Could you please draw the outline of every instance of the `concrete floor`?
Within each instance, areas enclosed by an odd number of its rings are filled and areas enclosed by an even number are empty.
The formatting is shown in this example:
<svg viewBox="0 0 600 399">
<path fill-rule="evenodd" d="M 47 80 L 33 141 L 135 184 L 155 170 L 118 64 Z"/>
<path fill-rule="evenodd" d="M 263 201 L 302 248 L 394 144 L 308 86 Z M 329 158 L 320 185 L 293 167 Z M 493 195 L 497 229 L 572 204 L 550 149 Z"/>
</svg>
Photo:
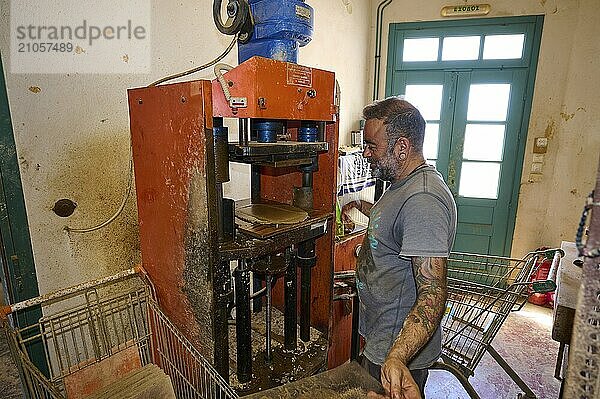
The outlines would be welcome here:
<svg viewBox="0 0 600 399">
<path fill-rule="evenodd" d="M 0 384 L 1 390 L 0 397 L 7 399 L 19 399 L 24 398 L 23 390 L 22 389 L 18 371 L 12 357 L 8 345 L 8 341 L 5 329 L 0 327 Z M 0 326 L 3 326 L 1 322 Z"/>
<path fill-rule="evenodd" d="M 561 383 L 553 378 L 555 362 L 559 344 L 551 339 L 552 310 L 529 304 L 520 312 L 512 313 L 504 324 L 493 342 L 494 347 L 530 387 L 539 399 L 557 399 Z M 470 381 L 482 399 L 516 398 L 520 390 L 490 356 L 486 353 Z M 14 399 L 23 397 L 16 368 L 10 357 L 4 331 L 0 331 L 0 382 L 3 398 Z M 442 371 L 432 371 L 426 387 L 427 399 L 468 399 L 468 396 L 452 374 Z"/>
<path fill-rule="evenodd" d="M 11 399 L 20 399 L 25 397 L 22 388 L 18 371 L 16 366 L 12 358 L 8 344 L 8 337 L 4 322 L 0 319 L 0 385 L 1 389 L 0 394 L 2 398 Z M 0 306 L 5 305 L 5 297 L 3 287 L 3 281 L 0 279 Z"/>
</svg>

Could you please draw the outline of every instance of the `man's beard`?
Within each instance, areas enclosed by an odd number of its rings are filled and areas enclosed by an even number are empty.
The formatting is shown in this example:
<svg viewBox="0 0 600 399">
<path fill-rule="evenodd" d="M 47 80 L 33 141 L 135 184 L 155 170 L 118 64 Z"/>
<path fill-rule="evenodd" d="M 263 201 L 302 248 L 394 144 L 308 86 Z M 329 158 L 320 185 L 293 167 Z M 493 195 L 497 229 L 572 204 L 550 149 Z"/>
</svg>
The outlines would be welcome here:
<svg viewBox="0 0 600 399">
<path fill-rule="evenodd" d="M 398 173 L 399 165 L 392 152 L 387 152 L 384 158 L 375 162 L 371 162 L 372 170 L 372 176 L 380 179 L 386 181 L 394 181 Z"/>
</svg>

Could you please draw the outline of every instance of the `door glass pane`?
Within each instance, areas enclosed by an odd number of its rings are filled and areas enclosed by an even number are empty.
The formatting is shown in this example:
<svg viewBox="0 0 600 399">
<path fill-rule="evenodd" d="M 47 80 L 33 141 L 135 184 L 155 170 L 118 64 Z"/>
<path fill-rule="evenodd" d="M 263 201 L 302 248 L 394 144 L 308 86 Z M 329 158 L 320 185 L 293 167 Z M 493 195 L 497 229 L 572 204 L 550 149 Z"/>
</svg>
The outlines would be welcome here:
<svg viewBox="0 0 600 399">
<path fill-rule="evenodd" d="M 421 113 L 425 120 L 439 120 L 440 116 L 442 100 L 443 85 L 406 85 L 405 99 L 416 107 Z"/>
<path fill-rule="evenodd" d="M 510 84 L 472 84 L 470 87 L 468 106 L 467 119 L 471 121 L 505 121 L 507 115 L 510 91 Z"/>
<path fill-rule="evenodd" d="M 467 124 L 465 134 L 464 143 L 463 158 L 471 160 L 492 161 L 502 161 L 503 146 L 504 142 L 505 125 L 475 124 Z"/>
<path fill-rule="evenodd" d="M 491 35 L 485 36 L 484 44 L 483 59 L 518 59 L 522 57 L 525 35 L 523 34 L 517 34 L 515 35 Z"/>
<path fill-rule="evenodd" d="M 403 62 L 420 61 L 437 61 L 438 56 L 439 38 L 418 38 L 416 39 L 405 39 L 403 49 Z"/>
<path fill-rule="evenodd" d="M 480 36 L 466 36 L 464 37 L 446 37 L 443 39 L 442 58 L 443 61 L 454 60 L 476 60 L 479 56 Z"/>
<path fill-rule="evenodd" d="M 437 159 L 438 155 L 439 126 L 439 123 L 427 123 L 425 131 L 425 135 L 423 147 L 423 151 L 425 159 Z"/>
<path fill-rule="evenodd" d="M 500 171 L 500 163 L 474 162 L 470 162 L 466 161 L 462 163 L 461 169 L 459 191 L 459 196 L 478 198 L 485 198 L 496 199 L 498 190 Z"/>
</svg>

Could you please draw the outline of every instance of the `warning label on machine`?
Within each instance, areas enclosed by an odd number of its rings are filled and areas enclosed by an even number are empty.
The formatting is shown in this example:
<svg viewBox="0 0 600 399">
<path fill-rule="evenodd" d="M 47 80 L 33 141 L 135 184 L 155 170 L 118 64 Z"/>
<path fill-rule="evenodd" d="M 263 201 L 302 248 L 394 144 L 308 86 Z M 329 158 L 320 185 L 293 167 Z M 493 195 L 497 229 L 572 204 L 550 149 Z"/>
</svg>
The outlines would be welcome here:
<svg viewBox="0 0 600 399">
<path fill-rule="evenodd" d="M 312 87 L 312 68 L 307 67 L 291 63 L 287 63 L 287 84 L 291 85 L 307 87 Z"/>
</svg>

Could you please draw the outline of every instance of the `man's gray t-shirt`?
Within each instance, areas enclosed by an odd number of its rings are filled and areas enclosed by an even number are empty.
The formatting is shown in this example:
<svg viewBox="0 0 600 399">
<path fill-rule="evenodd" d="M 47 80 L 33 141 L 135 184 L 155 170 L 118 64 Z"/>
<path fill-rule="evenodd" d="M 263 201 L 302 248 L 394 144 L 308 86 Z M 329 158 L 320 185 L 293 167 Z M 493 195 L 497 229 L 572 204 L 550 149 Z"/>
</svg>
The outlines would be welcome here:
<svg viewBox="0 0 600 399">
<path fill-rule="evenodd" d="M 382 365 L 406 318 L 416 300 L 417 290 L 410 257 L 447 257 L 453 244 L 456 228 L 456 207 L 453 197 L 441 176 L 432 166 L 425 165 L 418 168 L 407 177 L 392 184 L 371 210 L 368 230 L 359 254 L 357 269 L 357 283 L 360 302 L 360 316 L 359 331 L 366 341 L 363 354 L 373 363 Z M 410 369 L 421 369 L 429 367 L 441 355 L 441 330 L 439 326 L 432 339 L 416 354 L 408 365 Z"/>
</svg>

